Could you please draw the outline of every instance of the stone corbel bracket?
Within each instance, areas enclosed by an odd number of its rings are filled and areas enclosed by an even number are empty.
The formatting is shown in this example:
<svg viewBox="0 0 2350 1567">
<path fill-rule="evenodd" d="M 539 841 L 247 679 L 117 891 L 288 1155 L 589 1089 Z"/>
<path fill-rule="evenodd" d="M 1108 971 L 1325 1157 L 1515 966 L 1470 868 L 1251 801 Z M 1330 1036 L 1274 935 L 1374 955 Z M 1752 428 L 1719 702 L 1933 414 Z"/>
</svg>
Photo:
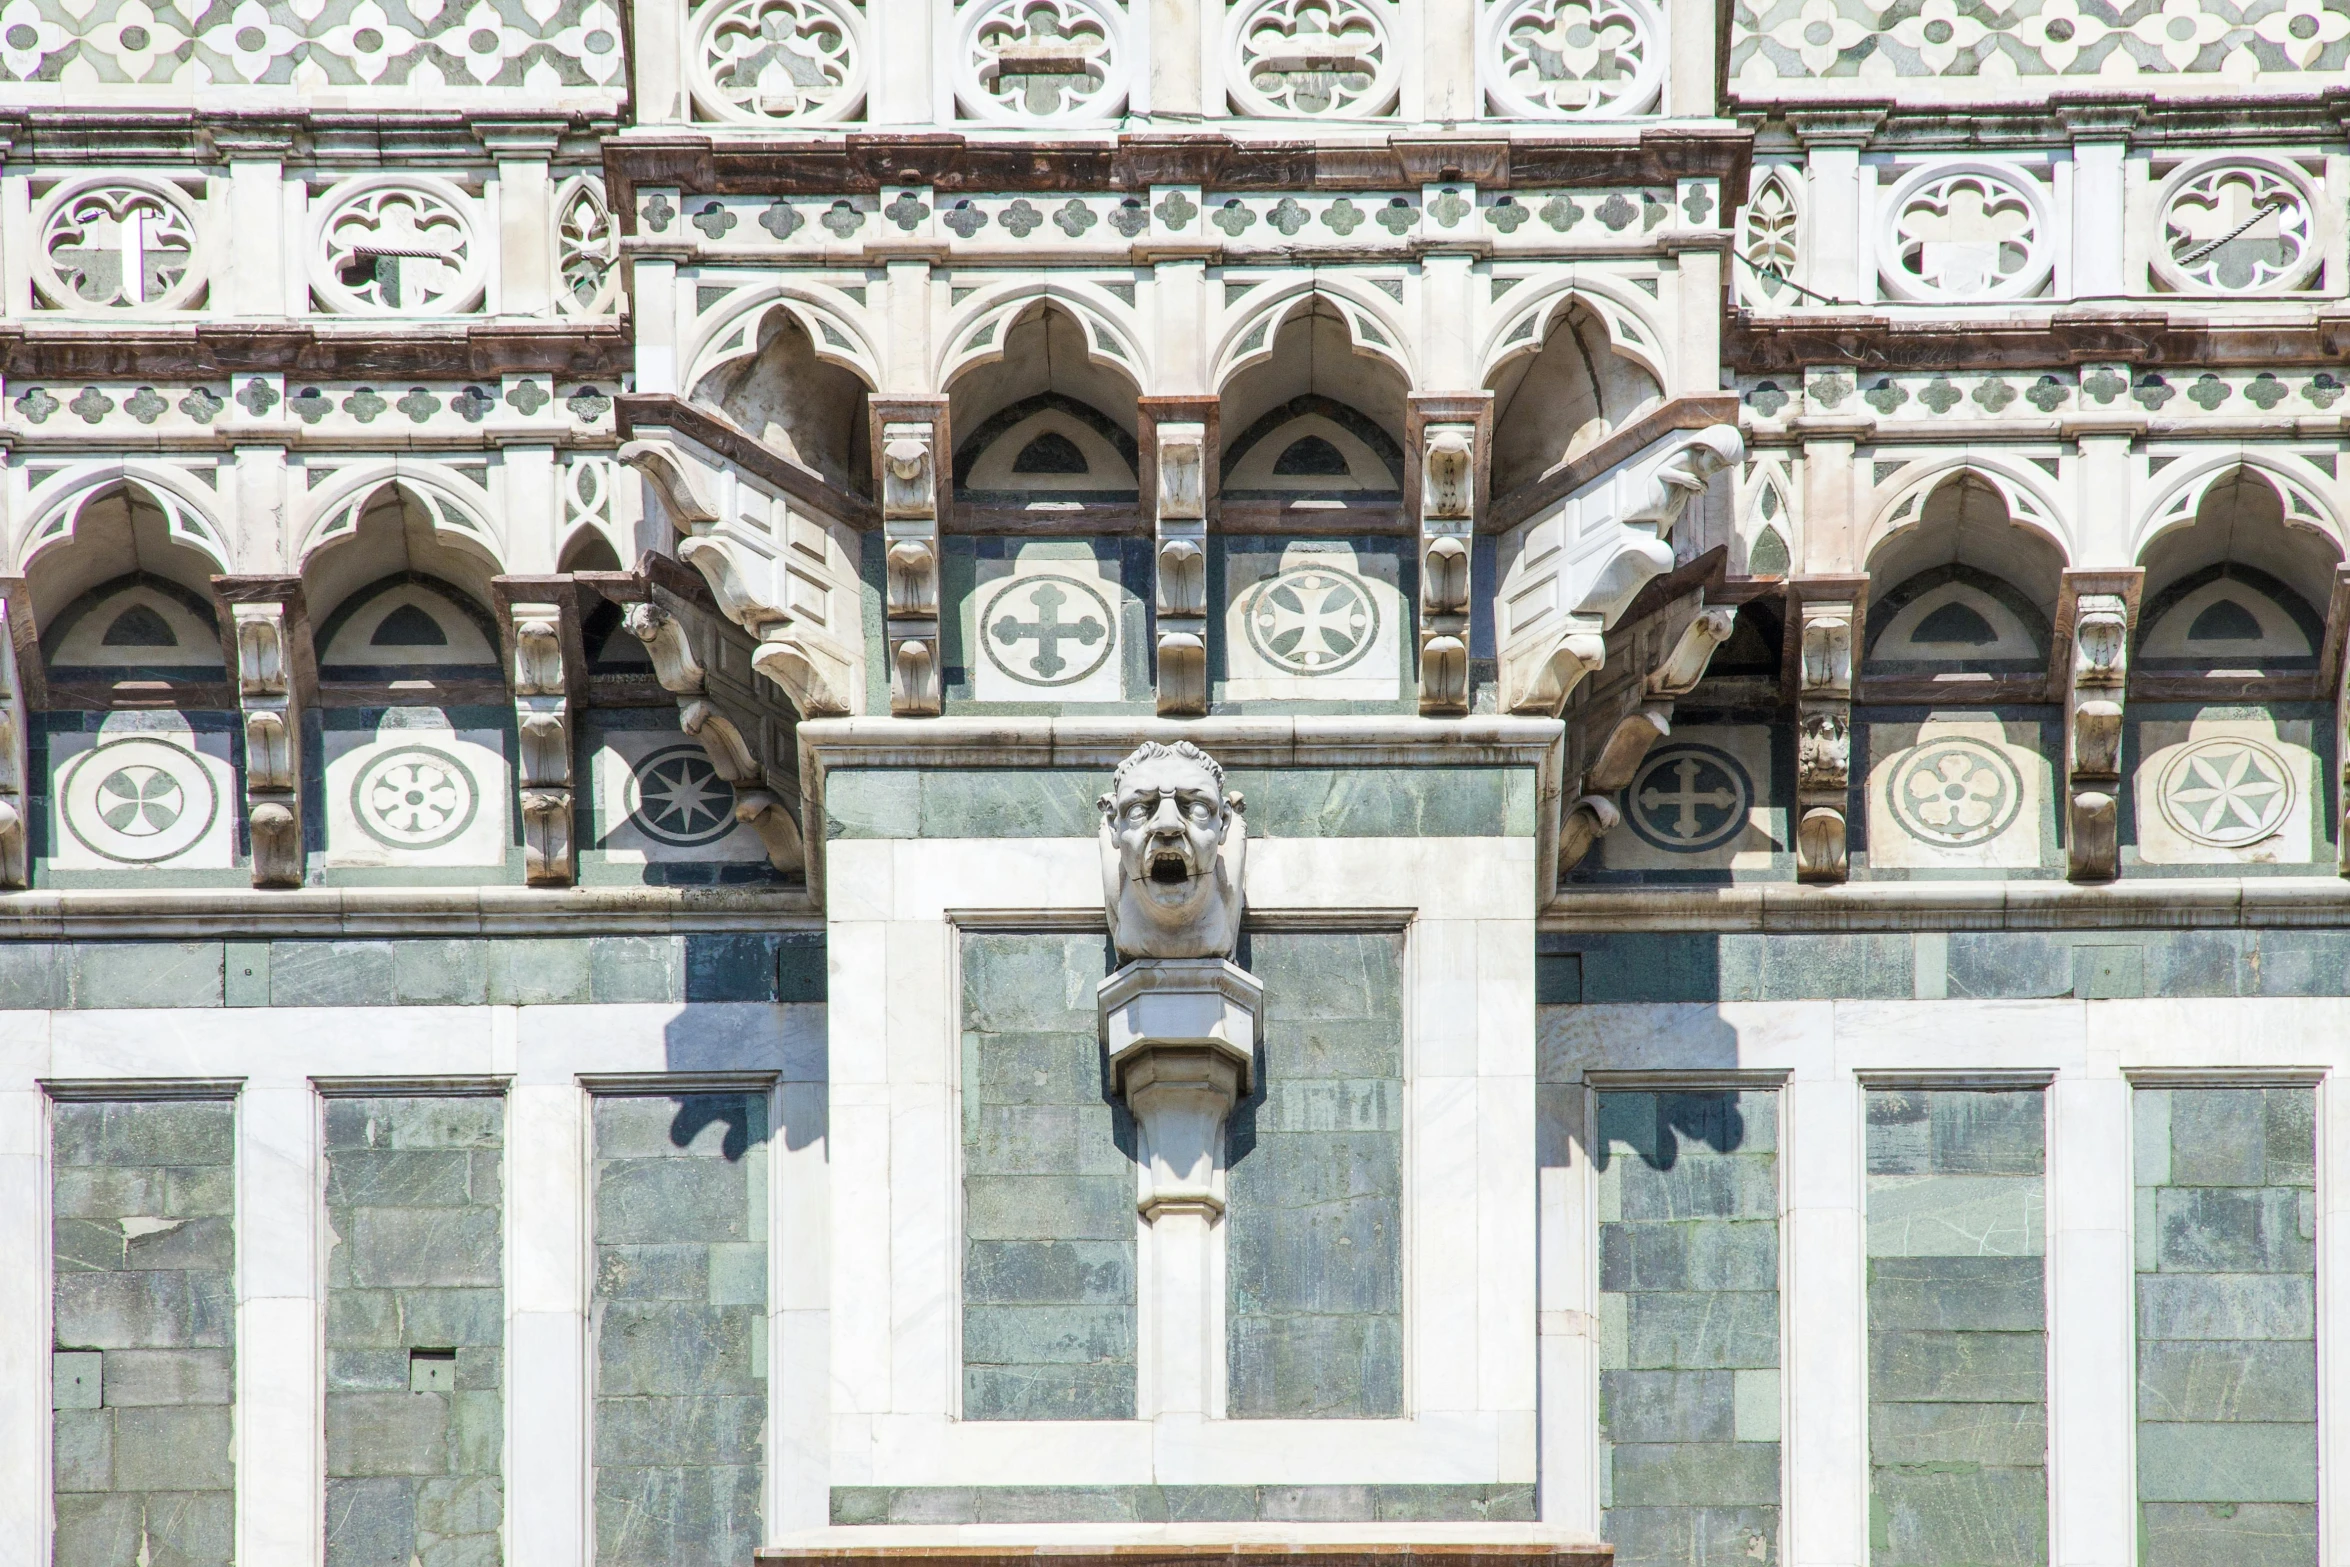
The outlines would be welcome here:
<svg viewBox="0 0 2350 1567">
<path fill-rule="evenodd" d="M 28 700 L 25 682 L 20 678 L 12 605 L 0 605 L 0 888 L 19 889 L 29 886 Z"/>
<path fill-rule="evenodd" d="M 1796 677 L 1798 711 L 1795 850 L 1798 880 L 1832 884 L 1848 879 L 1848 817 L 1851 756 L 1851 718 L 1857 650 L 1861 647 L 1869 583 L 1865 576 L 1800 577 L 1789 585 L 1799 625 Z"/>
<path fill-rule="evenodd" d="M 1216 404 L 1212 398 L 1145 398 L 1140 407 L 1147 442 L 1145 461 L 1153 508 L 1154 530 L 1157 712 L 1163 717 L 1198 716 L 1208 711 L 1206 543 L 1215 482 Z"/>
<path fill-rule="evenodd" d="M 1417 515 L 1419 595 L 1418 656 L 1421 713 L 1430 716 L 1466 715 L 1471 702 L 1470 623 L 1474 537 L 1489 494 L 1492 394 L 1415 395 L 1406 418 L 1409 443 L 1405 481 Z"/>
<path fill-rule="evenodd" d="M 576 615 L 570 602 L 551 601 L 511 601 L 506 607 L 518 738 L 517 779 L 521 806 L 527 882 L 535 886 L 563 886 L 574 880 L 573 712 L 566 677 L 565 641 L 578 642 Z"/>
<path fill-rule="evenodd" d="M 721 612 L 758 640 L 753 666 L 784 693 L 802 716 L 844 716 L 861 709 L 864 686 L 858 524 L 871 522 L 870 507 L 699 409 L 669 398 L 630 398 L 619 458 L 637 469 L 677 535 L 676 556 L 701 574 Z"/>
<path fill-rule="evenodd" d="M 228 628 L 244 737 L 244 800 L 255 887 L 301 887 L 306 871 L 300 796 L 303 691 L 315 683 L 308 675 L 308 634 L 299 579 L 291 577 L 217 577 L 212 585 L 228 613 Z"/>
<path fill-rule="evenodd" d="M 2118 827 L 2123 722 L 2126 699 L 2128 652 L 2145 574 L 2140 569 L 2064 572 L 2058 609 L 2059 634 L 2052 649 L 2051 685 L 2061 681 L 2066 711 L 2065 753 L 2067 874 L 2073 881 L 2110 881 L 2119 875 Z"/>
<path fill-rule="evenodd" d="M 942 709 L 939 631 L 941 526 L 951 457 L 945 398 L 869 398 L 868 412 L 885 547 L 885 606 L 891 711 L 896 716 L 936 716 Z"/>
<path fill-rule="evenodd" d="M 1496 609 L 1502 703 L 1507 710 L 1528 715 L 1558 716 L 1579 683 L 1603 666 L 1607 635 L 1646 585 L 1674 567 L 1672 532 L 1690 502 L 1706 490 L 1714 475 L 1742 460 L 1745 446 L 1735 425 L 1716 424 L 1693 431 L 1670 430 L 1610 468 L 1501 533 Z"/>
<path fill-rule="evenodd" d="M 1559 874 L 1569 873 L 1620 820 L 1621 809 L 1615 798 L 1631 785 L 1652 746 L 1670 734 L 1675 704 L 1699 684 L 1715 651 L 1729 638 L 1735 611 L 1703 602 L 1708 586 L 1718 587 L 1727 552 L 1718 549 L 1650 584 L 1604 641 L 1603 675 L 1579 691 L 1567 714 L 1567 776 L 1575 781 L 1564 797 L 1559 840 Z"/>
<path fill-rule="evenodd" d="M 714 770 L 735 790 L 735 817 L 758 834 L 774 869 L 792 875 L 805 872 L 805 847 L 796 805 L 796 780 L 772 776 L 763 759 L 770 754 L 792 755 L 789 716 L 759 712 L 744 699 L 755 694 L 711 672 L 746 661 L 739 649 L 718 647 L 725 634 L 714 619 L 656 588 L 624 612 L 624 626 L 645 645 L 661 687 L 677 700 L 681 730 L 700 743 Z"/>
</svg>

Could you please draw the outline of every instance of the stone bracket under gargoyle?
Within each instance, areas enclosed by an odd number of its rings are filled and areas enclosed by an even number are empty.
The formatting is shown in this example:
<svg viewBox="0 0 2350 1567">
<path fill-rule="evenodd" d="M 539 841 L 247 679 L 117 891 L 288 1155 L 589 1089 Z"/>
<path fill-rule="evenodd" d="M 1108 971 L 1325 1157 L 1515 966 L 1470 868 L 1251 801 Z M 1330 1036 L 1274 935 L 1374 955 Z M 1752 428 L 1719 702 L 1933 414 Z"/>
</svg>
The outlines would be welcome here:
<svg viewBox="0 0 2350 1567">
<path fill-rule="evenodd" d="M 1675 567 L 1674 531 L 1691 502 L 1706 491 L 1714 476 L 1743 459 L 1744 442 L 1735 425 L 1717 424 L 1700 429 L 1671 431 L 1501 534 L 1496 610 L 1503 706 L 1509 711 L 1556 717 L 1577 685 L 1605 663 L 1607 635 L 1648 582 Z"/>
</svg>

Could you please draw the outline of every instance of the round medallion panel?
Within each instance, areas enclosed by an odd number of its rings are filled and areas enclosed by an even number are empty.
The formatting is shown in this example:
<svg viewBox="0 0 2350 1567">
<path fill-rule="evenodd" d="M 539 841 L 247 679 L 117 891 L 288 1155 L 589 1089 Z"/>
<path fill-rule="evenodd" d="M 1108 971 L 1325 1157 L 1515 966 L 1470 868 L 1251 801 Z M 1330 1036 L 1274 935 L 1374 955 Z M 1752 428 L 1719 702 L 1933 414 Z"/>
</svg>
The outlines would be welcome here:
<svg viewBox="0 0 2350 1567">
<path fill-rule="evenodd" d="M 1495 10 L 1487 26 L 1485 62 L 1489 93 L 1505 113 L 1528 118 L 1603 118 L 1651 111 L 1662 85 L 1664 28 L 1647 0 L 1516 0 Z"/>
<path fill-rule="evenodd" d="M 2217 848 L 2240 848 L 2259 841 L 2277 831 L 2294 805 L 2293 769 L 2276 751 L 2251 739 L 2216 737 L 2188 744 L 2170 759 L 2158 784 L 2157 795 L 2164 817 L 2181 834 L 2198 843 Z"/>
<path fill-rule="evenodd" d="M 1289 674 L 1315 676 L 1337 673 L 1360 661 L 1378 635 L 1378 606 L 1368 583 L 1356 576 L 1321 565 L 1287 570 L 1254 585 L 1243 598 L 1242 619 L 1250 644 L 1260 656 Z"/>
<path fill-rule="evenodd" d="M 1016 577 L 992 596 L 978 616 L 981 649 L 991 665 L 1013 680 L 1031 686 L 1071 685 L 1100 669 L 1114 648 L 1116 617 L 1110 599 L 1097 584 L 1073 576 L 1036 574 Z"/>
<path fill-rule="evenodd" d="M 700 745 L 680 745 L 654 751 L 634 762 L 626 792 L 630 823 L 645 836 L 667 846 L 683 848 L 703 847 L 724 838 L 736 827 L 734 786 L 719 776 Z"/>
<path fill-rule="evenodd" d="M 212 825 L 219 807 L 218 788 L 200 759 L 185 748 L 159 739 L 139 737 L 103 744 L 71 763 L 60 785 L 60 813 L 65 826 L 79 842 L 106 858 L 127 863 L 149 864 L 171 859 L 196 845 Z"/>
<path fill-rule="evenodd" d="M 1677 742 L 1653 749 L 1626 792 L 1625 816 L 1637 836 L 1654 847 L 1673 853 L 1701 853 L 1732 840 L 1747 824 L 1754 796 L 1751 782 L 1744 768 L 1730 755 L 1712 747 Z"/>
<path fill-rule="evenodd" d="M 368 834 L 389 847 L 410 850 L 432 849 L 455 840 L 470 826 L 479 807 L 479 791 L 470 771 L 454 757 L 431 747 L 407 746 L 385 751 L 364 763 L 353 782 L 352 803 L 356 820 Z"/>
<path fill-rule="evenodd" d="M 2023 800 L 2022 778 L 2012 762 L 2001 750 L 1978 740 L 1954 737 L 1930 741 L 1914 749 L 1894 770 L 1887 801 L 1901 826 L 1920 841 L 1946 849 L 1980 845 L 2000 835 L 2016 820 Z"/>
</svg>

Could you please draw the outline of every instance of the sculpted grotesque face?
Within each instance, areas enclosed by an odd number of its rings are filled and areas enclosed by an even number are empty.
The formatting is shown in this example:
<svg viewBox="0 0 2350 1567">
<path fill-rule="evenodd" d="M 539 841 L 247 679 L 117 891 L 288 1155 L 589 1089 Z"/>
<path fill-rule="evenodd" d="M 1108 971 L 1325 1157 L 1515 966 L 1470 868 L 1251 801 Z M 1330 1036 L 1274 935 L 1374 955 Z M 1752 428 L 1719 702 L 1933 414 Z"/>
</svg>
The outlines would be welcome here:
<svg viewBox="0 0 2350 1567">
<path fill-rule="evenodd" d="M 1130 956 L 1189 957 L 1229 955 L 1237 933 L 1240 903 L 1239 862 L 1245 838 L 1237 800 L 1223 795 L 1221 768 L 1188 741 L 1169 746 L 1153 742 L 1137 749 L 1118 769 L 1112 792 L 1102 797 L 1105 888 L 1113 936 L 1120 951 Z"/>
</svg>

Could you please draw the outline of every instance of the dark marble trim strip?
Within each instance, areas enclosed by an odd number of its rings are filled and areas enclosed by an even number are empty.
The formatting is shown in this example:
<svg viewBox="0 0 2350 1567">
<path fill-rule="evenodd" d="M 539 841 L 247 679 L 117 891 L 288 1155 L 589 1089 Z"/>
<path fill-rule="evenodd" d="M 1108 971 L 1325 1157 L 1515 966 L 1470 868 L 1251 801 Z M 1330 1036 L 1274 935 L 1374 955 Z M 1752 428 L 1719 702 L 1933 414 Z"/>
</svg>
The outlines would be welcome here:
<svg viewBox="0 0 2350 1567">
<path fill-rule="evenodd" d="M 1534 1485 L 1506 1484 L 1240 1485 L 833 1487 L 830 1520 L 836 1525 L 1117 1522 L 1528 1522 L 1536 1520 Z"/>
</svg>

